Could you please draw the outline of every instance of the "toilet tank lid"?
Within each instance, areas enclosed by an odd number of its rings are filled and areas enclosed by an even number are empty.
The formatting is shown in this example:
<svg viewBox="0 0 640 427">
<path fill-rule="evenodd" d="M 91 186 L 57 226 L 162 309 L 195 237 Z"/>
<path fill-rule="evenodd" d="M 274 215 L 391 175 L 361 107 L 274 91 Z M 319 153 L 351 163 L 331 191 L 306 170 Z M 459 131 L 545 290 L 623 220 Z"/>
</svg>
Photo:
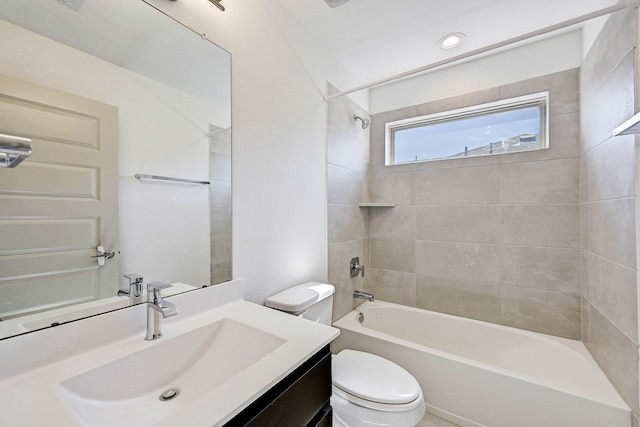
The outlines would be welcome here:
<svg viewBox="0 0 640 427">
<path fill-rule="evenodd" d="M 308 282 L 289 288 L 266 299 L 265 306 L 288 312 L 295 313 L 303 311 L 313 304 L 333 295 L 336 288 L 332 285 L 318 282 Z"/>
</svg>

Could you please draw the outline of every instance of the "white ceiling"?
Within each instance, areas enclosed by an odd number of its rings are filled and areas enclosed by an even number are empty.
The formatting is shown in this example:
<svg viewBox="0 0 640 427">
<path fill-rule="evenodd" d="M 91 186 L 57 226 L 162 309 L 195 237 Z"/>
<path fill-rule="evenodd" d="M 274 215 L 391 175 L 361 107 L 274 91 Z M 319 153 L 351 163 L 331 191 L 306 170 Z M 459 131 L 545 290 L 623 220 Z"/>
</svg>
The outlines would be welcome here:
<svg viewBox="0 0 640 427">
<path fill-rule="evenodd" d="M 127 0 L 0 0 L 0 18 L 87 53 L 197 96 L 226 106 L 230 105 L 230 54 L 184 27 L 176 24 L 173 20 L 141 1 Z"/>
<path fill-rule="evenodd" d="M 499 42 L 583 15 L 616 4 L 617 0 L 385 0 L 351 0 L 340 7 L 332 8 L 327 6 L 324 0 L 275 0 L 282 4 L 332 55 L 346 66 L 356 78 L 359 84 L 365 84 Z M 438 47 L 437 43 L 442 36 L 452 32 L 461 32 L 467 35 L 464 44 L 447 52 Z"/>
</svg>

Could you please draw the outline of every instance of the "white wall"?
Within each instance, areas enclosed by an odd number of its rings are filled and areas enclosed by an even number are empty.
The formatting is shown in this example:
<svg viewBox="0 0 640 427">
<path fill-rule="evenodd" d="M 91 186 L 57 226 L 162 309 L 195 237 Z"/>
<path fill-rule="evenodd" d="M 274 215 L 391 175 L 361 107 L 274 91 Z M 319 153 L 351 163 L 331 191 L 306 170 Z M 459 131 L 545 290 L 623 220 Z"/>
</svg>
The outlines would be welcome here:
<svg viewBox="0 0 640 427">
<path fill-rule="evenodd" d="M 582 38 L 580 30 L 565 33 L 533 43 L 500 51 L 499 53 L 474 59 L 411 78 L 392 83 L 372 89 L 370 96 L 370 112 L 374 114 L 478 91 L 579 67 L 582 59 Z"/>
<path fill-rule="evenodd" d="M 277 2 L 258 2 L 247 0 L 235 0 L 223 3 L 227 10 L 223 13 L 206 2 L 184 0 L 180 2 L 150 1 L 202 32 L 232 54 L 233 202 L 233 277 L 243 279 L 245 298 L 260 303 L 268 296 L 292 285 L 309 280 L 327 281 L 326 125 L 327 109 L 323 96 L 327 80 L 342 88 L 351 87 L 354 83 L 320 48 Z"/>
<path fill-rule="evenodd" d="M 0 73 L 117 106 L 119 110 L 120 272 L 125 273 L 137 272 L 145 276 L 145 281 L 160 280 L 170 282 L 178 281 L 200 285 L 209 282 L 209 199 L 207 186 L 193 186 L 156 182 L 145 182 L 134 179 L 134 173 L 142 173 L 208 179 L 209 161 L 209 140 L 206 134 L 210 123 L 223 127 L 228 127 L 228 112 L 199 98 L 184 93 L 7 23 L 0 21 L 0 48 L 4 57 L 0 64 Z M 128 282 L 121 278 L 121 285 Z"/>
</svg>

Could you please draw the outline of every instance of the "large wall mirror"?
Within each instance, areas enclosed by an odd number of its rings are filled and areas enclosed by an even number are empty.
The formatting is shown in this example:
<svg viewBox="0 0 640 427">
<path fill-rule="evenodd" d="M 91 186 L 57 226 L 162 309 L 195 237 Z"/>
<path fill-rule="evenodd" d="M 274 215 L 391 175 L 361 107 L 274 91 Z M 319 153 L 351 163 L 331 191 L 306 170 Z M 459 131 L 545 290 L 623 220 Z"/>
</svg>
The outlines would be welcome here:
<svg viewBox="0 0 640 427">
<path fill-rule="evenodd" d="M 144 282 L 163 281 L 174 285 L 169 293 L 192 290 L 231 279 L 231 125 L 230 54 L 141 0 L 3 0 L 0 6 L 0 134 L 31 140 L 32 154 L 14 168 L 0 168 L 0 339 L 128 306 L 129 274 L 143 275 Z"/>
</svg>

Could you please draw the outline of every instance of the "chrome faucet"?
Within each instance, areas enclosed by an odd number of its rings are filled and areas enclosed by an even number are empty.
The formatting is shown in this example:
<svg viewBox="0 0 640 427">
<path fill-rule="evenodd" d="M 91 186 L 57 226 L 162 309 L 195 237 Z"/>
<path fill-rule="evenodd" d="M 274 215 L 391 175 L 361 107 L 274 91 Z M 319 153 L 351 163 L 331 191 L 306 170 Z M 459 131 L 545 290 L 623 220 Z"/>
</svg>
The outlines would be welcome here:
<svg viewBox="0 0 640 427">
<path fill-rule="evenodd" d="M 164 300 L 161 297 L 161 290 L 171 287 L 173 285 L 161 282 L 152 282 L 147 284 L 147 330 L 145 340 L 154 340 L 160 338 L 162 335 L 161 324 L 161 316 L 164 318 L 173 316 L 179 313 L 174 304 Z"/>
<path fill-rule="evenodd" d="M 356 298 L 365 299 L 369 301 L 374 301 L 374 297 L 373 294 L 361 291 L 355 290 L 353 293 L 353 297 Z"/>
<path fill-rule="evenodd" d="M 134 305 L 142 302 L 143 294 L 143 276 L 135 273 L 131 273 L 123 276 L 129 279 L 129 291 L 123 290 L 118 290 L 118 296 L 127 295 L 129 296 L 130 305 Z"/>
<path fill-rule="evenodd" d="M 365 267 L 364 265 L 360 265 L 359 261 L 359 257 L 355 257 L 350 260 L 350 277 L 357 277 L 360 272 L 363 278 L 364 277 L 365 271 Z"/>
</svg>

